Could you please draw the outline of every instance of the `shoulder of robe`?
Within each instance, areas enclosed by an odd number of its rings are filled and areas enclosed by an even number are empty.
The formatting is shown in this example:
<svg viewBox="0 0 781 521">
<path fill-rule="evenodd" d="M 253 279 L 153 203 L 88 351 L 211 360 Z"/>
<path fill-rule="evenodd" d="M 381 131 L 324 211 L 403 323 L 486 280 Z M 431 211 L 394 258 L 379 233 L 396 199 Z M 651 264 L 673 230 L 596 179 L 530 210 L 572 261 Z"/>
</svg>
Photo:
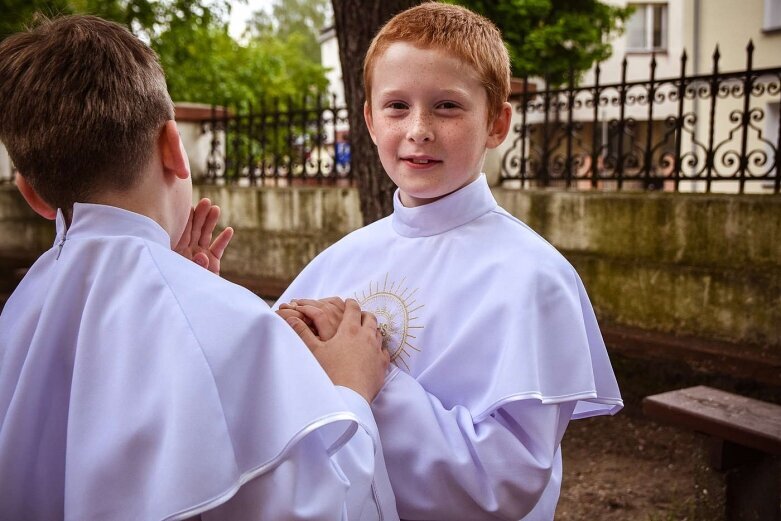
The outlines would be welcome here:
<svg viewBox="0 0 781 521">
<path fill-rule="evenodd" d="M 167 284 L 181 304 L 196 304 L 210 308 L 215 315 L 227 314 L 234 317 L 245 315 L 254 316 L 269 309 L 264 301 L 247 289 L 224 279 L 210 272 L 172 251 L 162 247 L 155 248 L 153 244 L 150 250 L 161 275 Z"/>
<path fill-rule="evenodd" d="M 497 256 L 499 262 L 507 264 L 508 269 L 514 270 L 523 270 L 536 272 L 541 276 L 570 279 L 574 271 L 570 262 L 552 245 L 548 241 L 526 224 L 503 209 L 499 208 L 488 216 L 491 228 L 494 233 L 492 243 L 495 248 L 492 254 Z"/>
</svg>

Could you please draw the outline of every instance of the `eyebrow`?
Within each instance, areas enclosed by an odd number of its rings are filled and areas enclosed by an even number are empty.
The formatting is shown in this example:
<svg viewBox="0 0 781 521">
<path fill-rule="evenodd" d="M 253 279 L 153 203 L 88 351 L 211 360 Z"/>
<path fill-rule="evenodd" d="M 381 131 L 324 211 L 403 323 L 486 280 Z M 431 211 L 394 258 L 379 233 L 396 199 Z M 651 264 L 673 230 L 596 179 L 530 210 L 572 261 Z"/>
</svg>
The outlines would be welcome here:
<svg viewBox="0 0 781 521">
<path fill-rule="evenodd" d="M 453 96 L 465 98 L 471 98 L 470 94 L 463 90 L 456 88 L 443 88 L 436 91 L 437 97 L 443 97 Z M 404 97 L 411 89 L 391 89 L 387 90 L 382 90 L 378 93 L 380 97 L 386 98 L 391 97 Z"/>
</svg>

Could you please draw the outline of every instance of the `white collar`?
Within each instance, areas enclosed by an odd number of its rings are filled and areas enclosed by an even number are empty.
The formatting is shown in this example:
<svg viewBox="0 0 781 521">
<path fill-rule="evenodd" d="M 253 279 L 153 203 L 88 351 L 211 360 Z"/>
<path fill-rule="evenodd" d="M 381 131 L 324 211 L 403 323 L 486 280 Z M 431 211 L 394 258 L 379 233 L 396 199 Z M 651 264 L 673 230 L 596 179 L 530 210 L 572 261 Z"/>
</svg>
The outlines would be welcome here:
<svg viewBox="0 0 781 521">
<path fill-rule="evenodd" d="M 460 189 L 436 201 L 417 207 L 405 207 L 401 202 L 398 188 L 394 195 L 394 212 L 392 216 L 392 224 L 395 231 L 399 234 L 406 237 L 423 237 L 437 235 L 458 227 L 471 221 L 496 208 L 497 204 L 484 175 L 480 175 L 477 179 Z"/>
<path fill-rule="evenodd" d="M 67 228 L 61 209 L 57 211 L 56 223 L 57 237 L 55 244 L 65 239 L 84 238 L 102 236 L 133 236 L 152 241 L 170 248 L 171 240 L 167 232 L 154 220 L 146 216 L 116 207 L 105 205 L 86 203 L 74 203 L 71 226 Z"/>
</svg>

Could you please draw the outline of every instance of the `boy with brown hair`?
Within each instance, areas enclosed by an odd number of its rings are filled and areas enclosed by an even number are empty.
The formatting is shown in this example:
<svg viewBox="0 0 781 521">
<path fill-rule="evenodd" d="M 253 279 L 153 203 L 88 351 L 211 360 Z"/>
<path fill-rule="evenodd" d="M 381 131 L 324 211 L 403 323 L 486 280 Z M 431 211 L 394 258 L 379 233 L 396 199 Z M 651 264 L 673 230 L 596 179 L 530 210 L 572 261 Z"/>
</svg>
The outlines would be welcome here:
<svg viewBox="0 0 781 521">
<path fill-rule="evenodd" d="M 373 483 L 387 481 L 369 403 L 383 382 L 388 356 L 383 353 L 375 319 L 349 300 L 335 337 L 319 344 L 314 358 L 291 329 L 250 292 L 223 280 L 170 250 L 173 243 L 214 269 L 231 232 L 208 244 L 218 211 L 202 202 L 193 214 L 190 172 L 162 71 L 153 51 L 120 25 L 89 16 L 68 16 L 50 21 L 0 42 L 0 136 L 19 170 L 17 186 L 34 211 L 57 222 L 56 244 L 31 267 L 0 316 L 0 519 L 68 520 L 269 519 L 397 519 L 392 496 L 378 502 Z"/>
<path fill-rule="evenodd" d="M 390 20 L 374 38 L 365 59 L 365 119 L 385 170 L 397 186 L 393 214 L 345 237 L 313 260 L 281 297 L 280 315 L 309 323 L 322 340 L 331 336 L 341 306 L 330 295 L 353 296 L 377 317 L 395 367 L 372 404 L 400 516 L 404 519 L 455 520 L 509 519 L 552 520 L 558 499 L 562 472 L 561 440 L 570 419 L 617 412 L 623 405 L 595 316 L 576 271 L 557 251 L 532 230 L 498 206 L 481 171 L 486 151 L 504 141 L 511 123 L 509 60 L 499 32 L 490 21 L 461 7 L 431 2 L 409 9 Z M 305 342 L 312 342 L 314 334 L 297 322 Z"/>
</svg>

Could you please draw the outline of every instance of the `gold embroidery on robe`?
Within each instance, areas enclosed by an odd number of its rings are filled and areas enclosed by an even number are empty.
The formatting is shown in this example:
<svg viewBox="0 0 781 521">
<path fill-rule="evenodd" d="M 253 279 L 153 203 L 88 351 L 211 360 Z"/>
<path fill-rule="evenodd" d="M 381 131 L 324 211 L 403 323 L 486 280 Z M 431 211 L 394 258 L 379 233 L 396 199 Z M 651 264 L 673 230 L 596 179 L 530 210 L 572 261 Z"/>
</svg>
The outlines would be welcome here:
<svg viewBox="0 0 781 521">
<path fill-rule="evenodd" d="M 406 277 L 398 283 L 390 281 L 386 273 L 384 283 L 370 281 L 368 291 L 363 291 L 361 295 L 355 294 L 355 298 L 360 304 L 362 310 L 370 312 L 376 316 L 383 339 L 383 348 L 387 349 L 391 356 L 391 361 L 397 365 L 402 364 L 409 370 L 406 360 L 411 356 L 411 351 L 421 351 L 414 344 L 416 337 L 416 330 L 424 328 L 416 322 L 419 318 L 415 313 L 425 306 L 421 304 L 416 305 L 415 295 L 418 289 L 411 289 L 405 285 Z"/>
</svg>

